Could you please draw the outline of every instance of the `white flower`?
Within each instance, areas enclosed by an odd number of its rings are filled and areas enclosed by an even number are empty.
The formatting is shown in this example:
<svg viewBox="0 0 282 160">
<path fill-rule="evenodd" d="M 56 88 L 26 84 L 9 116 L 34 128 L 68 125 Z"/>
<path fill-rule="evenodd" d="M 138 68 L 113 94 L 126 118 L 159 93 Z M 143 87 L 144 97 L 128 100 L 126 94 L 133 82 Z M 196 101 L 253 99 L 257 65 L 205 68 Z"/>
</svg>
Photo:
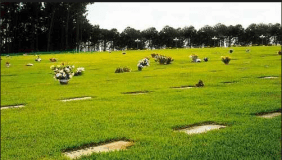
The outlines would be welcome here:
<svg viewBox="0 0 282 160">
<path fill-rule="evenodd" d="M 65 69 L 66 72 L 70 72 L 70 69 L 66 68 Z"/>
<path fill-rule="evenodd" d="M 55 75 L 57 78 L 61 76 L 61 75 L 62 74 L 58 73 Z"/>
</svg>

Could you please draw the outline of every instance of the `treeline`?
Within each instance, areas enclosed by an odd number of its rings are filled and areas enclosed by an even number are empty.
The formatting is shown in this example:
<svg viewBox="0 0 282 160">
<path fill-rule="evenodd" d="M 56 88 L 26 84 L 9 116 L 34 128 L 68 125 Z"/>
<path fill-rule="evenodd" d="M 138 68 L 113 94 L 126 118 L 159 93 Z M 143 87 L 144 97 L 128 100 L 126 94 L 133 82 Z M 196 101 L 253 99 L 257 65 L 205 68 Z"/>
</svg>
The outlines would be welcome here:
<svg viewBox="0 0 282 160">
<path fill-rule="evenodd" d="M 227 26 L 223 24 L 219 23 L 214 26 L 207 25 L 197 30 L 193 26 L 189 26 L 182 28 L 174 28 L 170 26 L 165 26 L 161 31 L 157 31 L 155 27 L 148 28 L 142 31 L 129 27 L 126 28 L 120 33 L 114 28 L 110 30 L 100 28 L 99 25 L 91 25 L 86 17 L 87 13 L 86 6 L 94 2 L 80 2 L 82 3 L 73 2 L 1 2 L 1 28 L 0 32 L 1 36 L 1 53 L 35 52 L 42 51 L 64 51 L 85 49 L 89 51 L 97 50 L 102 47 L 104 51 L 108 47 L 121 50 L 125 48 L 140 49 L 149 48 L 176 47 L 180 48 L 185 46 L 196 47 L 204 45 L 207 46 L 219 46 L 224 44 L 228 46 L 232 44 L 239 45 L 250 45 L 248 44 L 266 45 L 271 42 L 274 44 L 281 44 L 282 38 L 282 28 L 280 23 L 272 24 L 250 24 L 245 30 L 240 24 Z M 139 42 L 135 41 L 139 38 Z M 260 37 L 262 35 L 265 37 Z"/>
</svg>

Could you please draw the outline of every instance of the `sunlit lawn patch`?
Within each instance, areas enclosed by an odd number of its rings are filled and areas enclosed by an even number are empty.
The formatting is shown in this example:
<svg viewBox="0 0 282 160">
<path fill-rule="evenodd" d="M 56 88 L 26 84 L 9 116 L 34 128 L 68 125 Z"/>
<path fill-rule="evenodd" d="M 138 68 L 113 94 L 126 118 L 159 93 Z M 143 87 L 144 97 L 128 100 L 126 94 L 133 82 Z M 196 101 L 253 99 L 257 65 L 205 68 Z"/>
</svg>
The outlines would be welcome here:
<svg viewBox="0 0 282 160">
<path fill-rule="evenodd" d="M 41 61 L 36 63 L 33 56 L 2 56 L 1 71 L 1 107 L 8 106 L 14 104 L 27 104 L 27 106 L 17 109 L 1 109 L 1 159 L 17 160 L 22 159 L 56 159 L 61 160 L 65 158 L 62 154 L 62 150 L 66 148 L 74 148 L 85 144 L 106 142 L 108 139 L 126 137 L 135 143 L 130 149 L 116 152 L 99 153 L 82 157 L 82 159 L 196 159 L 281 159 L 281 116 L 277 116 L 270 119 L 259 118 L 251 114 L 276 110 L 281 107 L 281 56 L 277 54 L 280 46 L 264 47 L 232 47 L 234 51 L 230 63 L 226 66 L 221 60 L 221 56 L 229 55 L 229 48 L 182 49 L 154 50 L 160 55 L 168 55 L 174 58 L 173 63 L 165 66 L 151 59 L 150 66 L 140 72 L 135 64 L 140 60 L 153 54 L 151 50 L 126 51 L 127 55 L 116 51 L 110 53 L 104 52 L 69 54 L 52 54 L 40 55 Z M 54 78 L 53 72 L 50 68 L 51 65 L 60 65 L 63 61 L 78 67 L 82 66 L 86 69 L 82 75 L 73 77 L 68 85 L 61 85 Z M 206 121 L 210 121 L 229 126 L 219 131 L 211 131 L 204 134 L 196 134 L 192 136 L 175 132 L 172 128 L 176 126 L 183 126 Z M 209 57 L 208 62 L 196 63 L 191 63 L 190 55 L 195 54 L 200 57 Z M 132 71 L 118 74 L 114 72 L 118 66 L 127 66 Z M 96 98 L 66 102 L 59 101 L 73 97 L 87 97 L 95 97 Z M 192 84 L 195 88 L 183 90 L 174 89 L 170 87 L 178 87 Z M 149 91 L 141 95 L 131 96 L 130 92 L 138 92 Z M 200 79 L 205 83 L 203 87 L 194 86 Z M 50 57 L 56 57 L 57 61 L 51 62 Z M 29 63 L 35 63 L 32 67 L 24 66 Z M 257 78 L 258 77 L 271 77 L 276 77 L 272 79 Z M 6 67 L 6 60 L 12 65 Z M 246 54 L 246 49 L 250 49 L 252 51 Z M 234 82 L 229 85 L 223 82 Z"/>
</svg>

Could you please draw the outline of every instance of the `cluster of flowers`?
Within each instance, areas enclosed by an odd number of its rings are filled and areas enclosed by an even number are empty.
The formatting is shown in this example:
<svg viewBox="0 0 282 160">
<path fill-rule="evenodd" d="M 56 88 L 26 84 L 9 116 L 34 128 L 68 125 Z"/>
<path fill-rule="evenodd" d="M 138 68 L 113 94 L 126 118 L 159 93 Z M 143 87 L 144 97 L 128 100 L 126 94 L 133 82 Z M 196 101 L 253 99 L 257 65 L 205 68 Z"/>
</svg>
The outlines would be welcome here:
<svg viewBox="0 0 282 160">
<path fill-rule="evenodd" d="M 231 59 L 230 57 L 226 56 L 221 56 L 222 61 L 226 64 L 228 64 Z"/>
<path fill-rule="evenodd" d="M 282 54 L 281 51 L 281 49 L 278 53 L 280 56 Z"/>
<path fill-rule="evenodd" d="M 41 58 L 39 56 L 34 60 L 40 62 L 41 60 Z"/>
<path fill-rule="evenodd" d="M 73 70 L 75 67 L 74 65 L 70 66 L 71 65 L 59 65 L 55 66 L 53 65 L 49 68 L 52 69 L 54 72 L 54 77 L 56 80 L 67 79 L 67 80 L 72 78 L 73 74 L 74 76 Z"/>
<path fill-rule="evenodd" d="M 83 74 L 82 73 L 86 70 L 82 67 L 78 67 L 80 68 L 77 68 L 76 73 L 75 71 L 74 76 L 78 76 Z"/>
<path fill-rule="evenodd" d="M 116 73 L 130 72 L 132 70 L 130 68 L 126 67 L 118 67 L 115 72 Z"/>
<path fill-rule="evenodd" d="M 137 66 L 139 71 L 140 71 L 144 68 L 143 67 L 149 66 L 150 60 L 149 62 L 149 57 L 148 59 L 147 57 L 143 59 L 138 62 Z"/>
<path fill-rule="evenodd" d="M 6 62 L 6 67 L 10 67 L 10 63 L 8 62 Z"/>
<path fill-rule="evenodd" d="M 52 62 L 56 62 L 58 60 L 55 58 L 50 58 L 51 63 Z"/>
<path fill-rule="evenodd" d="M 229 53 L 233 53 L 233 49 L 231 49 L 230 48 Z"/>
<path fill-rule="evenodd" d="M 159 62 L 161 64 L 169 64 L 173 61 L 175 60 L 171 57 L 167 57 L 163 55 L 156 54 L 154 57 L 156 62 Z"/>
<path fill-rule="evenodd" d="M 201 59 L 198 58 L 198 55 L 193 54 L 191 55 L 190 56 L 190 57 L 193 63 L 194 62 L 201 62 Z"/>
<path fill-rule="evenodd" d="M 249 53 L 250 51 L 250 49 L 246 49 L 246 52 Z"/>
</svg>

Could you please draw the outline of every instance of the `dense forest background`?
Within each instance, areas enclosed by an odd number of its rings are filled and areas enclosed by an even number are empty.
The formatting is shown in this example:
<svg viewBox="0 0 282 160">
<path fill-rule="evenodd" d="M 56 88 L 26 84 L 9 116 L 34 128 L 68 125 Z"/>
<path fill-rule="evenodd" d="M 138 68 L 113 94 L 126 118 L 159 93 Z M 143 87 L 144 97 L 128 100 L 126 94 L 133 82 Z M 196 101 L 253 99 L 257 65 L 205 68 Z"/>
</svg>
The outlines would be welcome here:
<svg viewBox="0 0 282 160">
<path fill-rule="evenodd" d="M 252 23 L 247 28 L 243 28 L 241 24 L 227 26 L 223 24 L 219 23 L 213 26 L 207 25 L 197 30 L 191 25 L 181 28 L 174 28 L 170 26 L 164 26 L 162 30 L 157 31 L 155 27 L 151 27 L 142 31 L 127 26 L 120 34 L 115 28 L 110 30 L 101 28 L 97 25 L 91 25 L 86 17 L 87 13 L 86 6 L 95 2 L 5 2 L 1 2 L 1 24 L 0 37 L 1 44 L 0 53 L 39 52 L 62 51 L 75 51 L 79 52 L 83 49 L 87 51 L 96 51 L 102 48 L 104 50 L 109 49 L 117 49 L 119 50 L 127 48 L 138 49 L 153 48 L 198 47 L 203 45 L 212 47 L 217 46 L 222 46 L 223 43 L 228 46 L 235 45 L 274 45 L 281 44 L 282 40 L 282 29 L 281 24 L 266 24 L 262 23 L 258 24 Z M 138 43 L 136 39 L 140 40 Z"/>
</svg>

